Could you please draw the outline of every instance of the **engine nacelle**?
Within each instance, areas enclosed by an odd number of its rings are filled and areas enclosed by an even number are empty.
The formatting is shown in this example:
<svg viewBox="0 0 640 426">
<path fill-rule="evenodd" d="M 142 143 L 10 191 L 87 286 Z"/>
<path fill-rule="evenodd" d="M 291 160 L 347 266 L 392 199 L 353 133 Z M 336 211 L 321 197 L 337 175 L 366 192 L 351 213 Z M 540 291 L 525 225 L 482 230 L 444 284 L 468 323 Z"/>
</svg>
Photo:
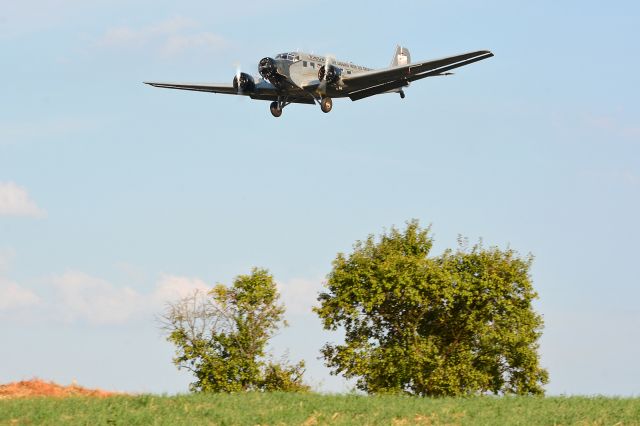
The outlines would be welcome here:
<svg viewBox="0 0 640 426">
<path fill-rule="evenodd" d="M 255 82 L 252 76 L 248 74 L 244 73 L 240 73 L 234 77 L 233 82 L 233 86 L 236 91 L 241 92 L 252 92 L 255 88 Z"/>
<path fill-rule="evenodd" d="M 340 78 L 342 73 L 342 69 L 338 68 L 333 65 L 329 64 L 328 67 L 324 65 L 320 67 L 318 73 L 318 77 L 319 81 L 325 81 L 330 84 L 334 84 L 338 82 Z"/>
<path fill-rule="evenodd" d="M 266 58 L 261 59 L 258 65 L 258 69 L 261 76 L 266 79 L 269 80 L 273 79 L 277 73 L 277 65 L 275 59 L 268 57 L 264 57 Z"/>
</svg>

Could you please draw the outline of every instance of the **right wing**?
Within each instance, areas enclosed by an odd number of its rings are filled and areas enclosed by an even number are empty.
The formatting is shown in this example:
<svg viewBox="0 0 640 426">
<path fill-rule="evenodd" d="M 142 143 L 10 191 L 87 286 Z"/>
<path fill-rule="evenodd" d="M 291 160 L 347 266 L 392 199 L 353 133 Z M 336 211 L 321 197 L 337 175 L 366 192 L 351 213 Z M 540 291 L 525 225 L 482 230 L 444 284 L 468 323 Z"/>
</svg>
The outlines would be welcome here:
<svg viewBox="0 0 640 426">
<path fill-rule="evenodd" d="M 488 51 L 476 51 L 440 59 L 408 64 L 408 65 L 397 67 L 393 67 L 345 76 L 342 80 L 352 100 L 356 100 L 402 87 L 413 81 L 428 77 L 443 75 L 449 70 L 470 64 L 494 56 L 492 52 Z"/>
<path fill-rule="evenodd" d="M 179 83 L 163 82 L 144 82 L 154 87 L 205 92 L 224 94 L 249 96 L 253 99 L 260 100 L 277 101 L 279 97 L 286 98 L 288 102 L 314 104 L 315 102 L 314 98 L 306 92 L 296 87 L 292 87 L 284 90 L 279 90 L 269 82 L 261 81 L 255 85 L 255 89 L 248 91 L 239 91 L 230 84 Z"/>
</svg>

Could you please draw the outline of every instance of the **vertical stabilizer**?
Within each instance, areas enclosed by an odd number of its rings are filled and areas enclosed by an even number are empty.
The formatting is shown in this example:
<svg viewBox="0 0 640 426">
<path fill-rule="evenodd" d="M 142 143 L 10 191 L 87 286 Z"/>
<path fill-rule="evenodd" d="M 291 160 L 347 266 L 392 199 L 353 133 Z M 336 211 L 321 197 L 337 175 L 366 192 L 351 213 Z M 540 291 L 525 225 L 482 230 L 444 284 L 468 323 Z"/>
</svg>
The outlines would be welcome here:
<svg viewBox="0 0 640 426">
<path fill-rule="evenodd" d="M 410 54 L 408 49 L 398 45 L 395 53 L 391 63 L 392 67 L 402 66 L 410 64 L 411 60 Z"/>
</svg>

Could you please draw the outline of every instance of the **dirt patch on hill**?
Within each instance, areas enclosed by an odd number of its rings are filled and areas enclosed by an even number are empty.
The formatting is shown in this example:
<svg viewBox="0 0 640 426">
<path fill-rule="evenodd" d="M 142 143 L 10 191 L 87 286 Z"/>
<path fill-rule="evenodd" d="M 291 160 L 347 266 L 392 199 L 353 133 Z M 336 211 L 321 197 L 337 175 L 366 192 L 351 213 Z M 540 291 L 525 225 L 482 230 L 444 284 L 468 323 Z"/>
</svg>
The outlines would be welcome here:
<svg viewBox="0 0 640 426">
<path fill-rule="evenodd" d="M 62 386 L 51 382 L 47 382 L 37 379 L 32 380 L 16 382 L 3 385 L 0 385 L 0 399 L 20 398 L 41 397 L 76 397 L 80 396 L 99 397 L 107 397 L 120 394 L 115 392 L 110 392 L 98 389 L 88 389 L 74 384 L 67 386 Z"/>
</svg>

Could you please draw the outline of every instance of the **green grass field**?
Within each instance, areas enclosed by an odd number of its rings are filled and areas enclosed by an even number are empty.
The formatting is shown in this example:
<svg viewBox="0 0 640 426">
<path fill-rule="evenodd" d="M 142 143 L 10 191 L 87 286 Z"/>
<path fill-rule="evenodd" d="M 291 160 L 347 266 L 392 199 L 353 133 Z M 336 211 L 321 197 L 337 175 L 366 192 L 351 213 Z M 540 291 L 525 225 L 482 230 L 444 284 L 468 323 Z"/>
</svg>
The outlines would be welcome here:
<svg viewBox="0 0 640 426">
<path fill-rule="evenodd" d="M 570 397 L 509 397 L 505 398 L 481 397 L 458 399 L 435 399 L 389 396 L 373 397 L 350 395 L 288 394 L 253 394 L 184 395 L 168 397 L 149 395 L 102 398 L 72 398 L 64 399 L 42 398 L 0 400 L 0 425 L 62 424 L 143 425 L 189 425 L 193 424 L 226 425 L 429 425 L 436 424 L 463 425 L 640 425 L 640 398 Z"/>
</svg>

